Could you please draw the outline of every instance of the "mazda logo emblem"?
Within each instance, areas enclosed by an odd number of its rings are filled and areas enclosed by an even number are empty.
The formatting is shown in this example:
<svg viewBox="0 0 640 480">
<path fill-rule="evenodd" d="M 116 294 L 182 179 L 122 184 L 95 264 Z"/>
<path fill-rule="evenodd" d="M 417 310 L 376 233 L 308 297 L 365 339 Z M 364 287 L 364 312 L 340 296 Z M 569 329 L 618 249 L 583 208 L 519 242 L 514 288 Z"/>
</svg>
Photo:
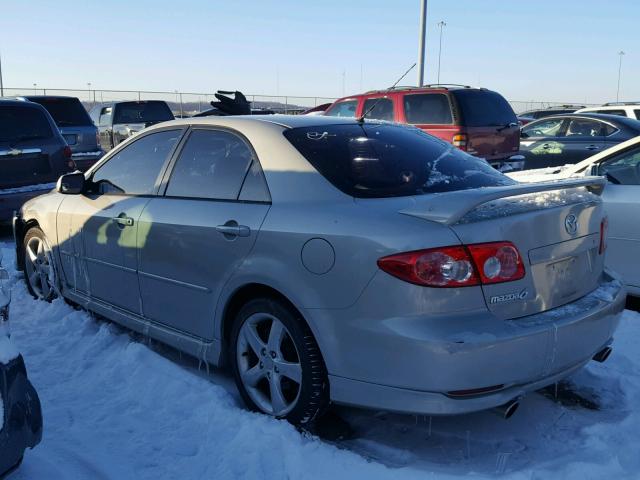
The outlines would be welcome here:
<svg viewBox="0 0 640 480">
<path fill-rule="evenodd" d="M 577 233 L 578 227 L 578 221 L 576 216 L 572 214 L 569 214 L 565 219 L 565 223 L 564 221 L 566 231 L 570 235 L 574 235 Z"/>
</svg>

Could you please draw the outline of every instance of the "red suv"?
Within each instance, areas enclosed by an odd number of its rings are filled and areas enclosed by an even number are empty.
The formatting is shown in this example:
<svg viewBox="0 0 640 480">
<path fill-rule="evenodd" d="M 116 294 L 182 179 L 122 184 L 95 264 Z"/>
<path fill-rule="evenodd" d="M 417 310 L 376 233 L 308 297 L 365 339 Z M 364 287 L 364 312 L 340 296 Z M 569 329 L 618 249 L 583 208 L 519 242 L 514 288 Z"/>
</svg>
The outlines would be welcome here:
<svg viewBox="0 0 640 480">
<path fill-rule="evenodd" d="M 423 87 L 397 87 L 391 90 L 369 92 L 339 99 L 328 108 L 324 115 L 351 117 L 366 114 L 365 118 L 377 119 L 413 125 L 432 135 L 440 138 L 471 154 L 485 159 L 496 168 L 501 168 L 510 157 L 519 151 L 520 132 L 517 117 L 508 102 L 498 93 L 482 88 L 473 88 L 466 86 L 428 85 Z M 513 158 L 515 164 L 519 159 Z"/>
</svg>

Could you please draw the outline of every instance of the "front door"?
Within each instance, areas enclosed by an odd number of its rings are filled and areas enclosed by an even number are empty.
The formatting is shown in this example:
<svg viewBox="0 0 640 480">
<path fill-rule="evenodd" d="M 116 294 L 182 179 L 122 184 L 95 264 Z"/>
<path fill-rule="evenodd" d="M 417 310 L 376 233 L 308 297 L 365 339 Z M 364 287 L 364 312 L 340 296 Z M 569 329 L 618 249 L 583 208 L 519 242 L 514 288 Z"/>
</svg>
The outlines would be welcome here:
<svg viewBox="0 0 640 480">
<path fill-rule="evenodd" d="M 566 123 L 565 119 L 561 117 L 554 117 L 550 118 L 545 118 L 528 124 L 522 128 L 520 143 L 520 152 L 525 158 L 525 170 L 542 168 L 554 165 L 561 165 L 570 162 L 566 161 L 567 153 L 563 142 Z"/>
<path fill-rule="evenodd" d="M 255 242 L 262 223 L 270 207 L 270 200 L 262 172 L 251 147 L 239 136 L 227 130 L 197 129 L 192 131 L 174 165 L 167 183 L 165 195 L 154 198 L 147 205 L 139 221 L 138 248 L 140 257 L 139 276 L 144 316 L 153 321 L 200 338 L 212 339 L 214 332 L 214 312 L 222 288 L 250 252 Z"/>
<path fill-rule="evenodd" d="M 604 191 L 603 196 L 605 207 L 609 220 L 609 228 L 607 258 L 607 263 L 613 270 L 622 275 L 626 284 L 640 288 L 640 270 L 637 265 L 637 261 L 640 257 L 640 225 L 638 221 L 640 210 L 640 148 L 636 146 L 601 163 L 598 169 L 598 173 L 607 177 L 609 182 Z"/>
<path fill-rule="evenodd" d="M 149 133 L 124 148 L 107 160 L 89 179 L 87 193 L 66 197 L 59 214 L 59 233 L 64 242 L 62 251 L 65 280 L 68 286 L 95 299 L 137 314 L 142 314 L 137 271 L 137 238 L 140 233 L 139 218 L 145 206 L 156 195 L 159 184 L 171 154 L 183 132 L 175 129 Z"/>
</svg>

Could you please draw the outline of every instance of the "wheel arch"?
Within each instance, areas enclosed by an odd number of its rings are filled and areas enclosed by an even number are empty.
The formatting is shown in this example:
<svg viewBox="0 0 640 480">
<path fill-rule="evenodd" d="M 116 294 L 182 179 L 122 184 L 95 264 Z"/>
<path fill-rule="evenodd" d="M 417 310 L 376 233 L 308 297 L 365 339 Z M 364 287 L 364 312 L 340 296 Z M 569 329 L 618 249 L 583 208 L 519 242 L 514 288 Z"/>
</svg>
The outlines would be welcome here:
<svg viewBox="0 0 640 480">
<path fill-rule="evenodd" d="M 18 219 L 15 224 L 15 228 L 16 256 L 16 266 L 19 271 L 23 271 L 25 267 L 24 262 L 24 239 L 28 231 L 32 228 L 36 227 L 41 229 L 41 226 L 36 218 L 32 218 L 25 221 L 21 219 Z"/>
</svg>

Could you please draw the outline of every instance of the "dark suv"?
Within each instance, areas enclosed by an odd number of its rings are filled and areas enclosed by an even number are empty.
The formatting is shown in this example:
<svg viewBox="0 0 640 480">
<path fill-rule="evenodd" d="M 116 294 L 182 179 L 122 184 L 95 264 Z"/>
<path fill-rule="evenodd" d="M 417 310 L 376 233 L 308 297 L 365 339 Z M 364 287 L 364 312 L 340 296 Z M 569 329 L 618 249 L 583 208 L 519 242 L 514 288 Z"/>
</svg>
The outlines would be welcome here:
<svg viewBox="0 0 640 480">
<path fill-rule="evenodd" d="M 53 188 L 57 180 L 62 174 L 75 170 L 76 166 L 71 156 L 72 153 L 47 110 L 37 103 L 13 100 L 0 100 L 0 224 L 11 220 L 14 210 L 18 210 L 25 201 Z"/>
<path fill-rule="evenodd" d="M 430 134 L 440 138 L 473 155 L 484 158 L 494 167 L 501 168 L 519 149 L 519 131 L 517 118 L 509 103 L 498 93 L 487 89 L 448 85 L 428 85 L 423 87 L 398 87 L 391 90 L 379 91 L 372 91 L 339 99 L 325 111 L 325 115 L 333 116 L 358 117 L 363 115 L 367 118 L 410 124 L 415 126 Z"/>
<path fill-rule="evenodd" d="M 109 151 L 123 141 L 149 126 L 162 122 L 175 119 L 173 114 L 166 102 L 157 100 L 139 101 L 115 102 L 98 104 L 91 109 L 89 114 L 94 123 L 98 128 L 100 145 L 104 151 Z"/>
<path fill-rule="evenodd" d="M 26 96 L 25 99 L 42 105 L 51 115 L 72 152 L 72 157 L 78 168 L 83 171 L 88 170 L 104 153 L 99 146 L 97 129 L 79 99 L 75 97 L 57 96 Z"/>
</svg>

